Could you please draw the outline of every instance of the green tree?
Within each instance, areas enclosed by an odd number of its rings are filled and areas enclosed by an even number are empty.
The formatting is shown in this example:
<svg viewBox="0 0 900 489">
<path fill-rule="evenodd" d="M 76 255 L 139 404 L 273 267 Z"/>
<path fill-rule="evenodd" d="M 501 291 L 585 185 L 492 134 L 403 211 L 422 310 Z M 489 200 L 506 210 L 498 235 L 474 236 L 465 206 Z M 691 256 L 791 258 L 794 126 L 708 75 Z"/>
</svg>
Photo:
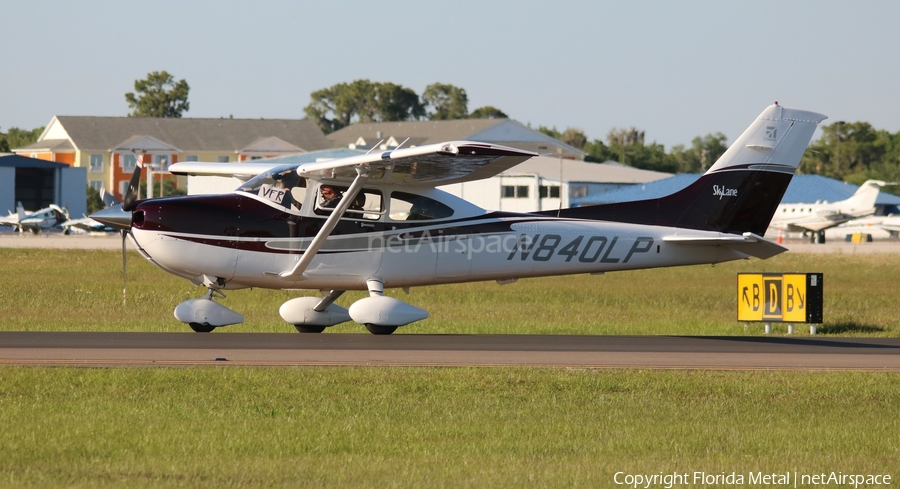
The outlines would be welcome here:
<svg viewBox="0 0 900 489">
<path fill-rule="evenodd" d="M 11 127 L 5 134 L 0 131 L 0 152 L 9 152 L 15 149 L 26 146 L 37 141 L 44 130 L 44 126 L 30 130 L 26 130 L 15 127 Z"/>
<path fill-rule="evenodd" d="M 426 114 L 424 103 L 421 102 L 417 93 L 411 89 L 387 82 L 389 83 L 376 83 L 377 120 L 382 121 L 392 121 L 415 120 L 423 118 Z"/>
<path fill-rule="evenodd" d="M 163 188 L 164 192 L 160 193 L 160 182 L 158 177 L 155 177 L 153 182 L 154 196 L 157 197 L 179 196 L 188 194 L 185 189 L 176 188 L 176 183 L 174 179 L 163 179 Z M 139 184 L 140 190 L 140 195 L 145 196 L 147 195 L 147 184 L 146 180 L 142 179 Z"/>
<path fill-rule="evenodd" d="M 569 145 L 583 150 L 587 143 L 587 137 L 584 132 L 580 129 L 568 127 L 558 139 Z"/>
<path fill-rule="evenodd" d="M 609 131 L 607 135 L 607 143 L 609 150 L 618 156 L 617 161 L 624 164 L 631 164 L 632 160 L 629 157 L 629 153 L 634 154 L 636 148 L 644 145 L 645 132 L 634 127 L 629 128 L 614 128 Z"/>
<path fill-rule="evenodd" d="M 468 119 L 468 98 L 465 90 L 449 84 L 435 83 L 427 86 L 422 96 L 422 100 L 426 107 L 432 107 L 434 110 L 428 113 L 428 119 L 433 120 Z"/>
<path fill-rule="evenodd" d="M 801 160 L 800 171 L 804 173 L 814 173 L 843 180 L 852 178 L 858 180 L 871 174 L 872 168 L 881 168 L 881 160 L 893 146 L 893 136 L 888 132 L 874 129 L 868 122 L 848 122 L 840 121 L 822 127 L 823 134 L 820 139 L 811 144 Z"/>
<path fill-rule="evenodd" d="M 133 92 L 126 93 L 125 98 L 129 106 L 133 110 L 128 117 L 151 117 L 180 118 L 184 112 L 189 111 L 189 104 L 188 100 L 189 84 L 183 79 L 175 82 L 174 77 L 166 71 L 149 73 L 145 80 L 135 80 L 134 87 L 137 95 Z"/>
<path fill-rule="evenodd" d="M 508 118 L 508 115 L 499 109 L 495 107 L 491 106 L 484 106 L 474 110 L 469 114 L 468 118 L 473 119 L 503 119 Z"/>
<path fill-rule="evenodd" d="M 726 140 L 726 136 L 720 132 L 700 137 L 694 137 L 691 148 L 686 148 L 682 145 L 675 145 L 669 153 L 676 166 L 678 172 L 689 173 L 701 173 L 706 171 L 727 149 Z"/>
<path fill-rule="evenodd" d="M 550 128 L 540 125 L 542 126 L 538 126 L 537 131 L 542 133 L 555 139 L 561 139 L 562 134 L 556 127 Z"/>
<path fill-rule="evenodd" d="M 587 154 L 585 157 L 585 161 L 590 162 L 602 163 L 608 161 L 617 159 L 618 155 L 613 152 L 602 140 L 595 139 L 586 143 L 583 149 Z"/>
<path fill-rule="evenodd" d="M 99 193 L 93 186 L 87 185 L 87 214 L 89 215 L 94 213 L 105 208 L 105 205 Z"/>
<path fill-rule="evenodd" d="M 425 109 L 418 96 L 413 90 L 391 83 L 382 83 L 362 79 L 347 83 L 339 83 L 327 88 L 318 90 L 310 94 L 311 102 L 304 109 L 306 116 L 317 123 L 324 133 L 328 134 L 356 122 L 394 121 L 418 119 L 425 115 Z"/>
</svg>

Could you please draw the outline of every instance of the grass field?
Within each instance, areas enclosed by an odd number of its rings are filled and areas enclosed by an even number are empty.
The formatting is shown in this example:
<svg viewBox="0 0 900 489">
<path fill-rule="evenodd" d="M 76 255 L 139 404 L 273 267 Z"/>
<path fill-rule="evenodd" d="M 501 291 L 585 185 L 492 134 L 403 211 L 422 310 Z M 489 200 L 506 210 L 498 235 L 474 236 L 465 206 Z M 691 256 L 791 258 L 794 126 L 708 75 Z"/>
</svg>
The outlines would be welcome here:
<svg viewBox="0 0 900 489">
<path fill-rule="evenodd" d="M 896 287 L 900 266 L 900 255 L 785 254 L 766 261 L 752 260 L 724 264 L 612 273 L 599 276 L 581 275 L 523 280 L 503 287 L 492 282 L 413 288 L 410 297 L 395 289 L 387 292 L 430 312 L 430 319 L 402 328 L 397 333 L 602 334 L 736 335 L 760 334 L 762 326 L 754 323 L 746 333 L 736 318 L 736 273 L 741 272 L 824 272 L 824 325 L 818 329 L 821 334 L 900 337 L 900 324 L 896 311 Z M 126 303 L 123 307 L 121 256 L 115 251 L 0 249 L 0 262 L 4 263 L 4 278 L 0 298 L 4 311 L 0 329 L 36 331 L 188 331 L 171 313 L 181 300 L 202 296 L 206 291 L 158 269 L 134 253 L 129 254 Z M 246 316 L 245 324 L 228 327 L 228 331 L 291 332 L 293 328 L 282 321 L 277 312 L 281 302 L 299 295 L 319 294 L 311 291 L 231 290 L 222 303 Z M 364 332 L 362 326 L 351 323 L 328 329 L 333 332 Z M 346 307 L 364 293 L 349 292 L 337 302 Z"/>
<path fill-rule="evenodd" d="M 0 367 L 0 412 L 4 413 L 0 442 L 0 486 L 71 487 L 614 487 L 614 473 L 648 474 L 703 471 L 711 474 L 788 471 L 899 474 L 896 435 L 900 430 L 900 376 L 886 373 L 599 371 L 525 368 L 308 368 L 94 369 Z"/>
<path fill-rule="evenodd" d="M 765 472 L 890 474 L 899 478 L 900 374 L 880 372 L 834 372 L 583 370 L 532 368 L 355 368 L 351 367 L 217 368 L 48 368 L 0 366 L 0 487 L 615 487 L 615 473 L 650 474 L 703 471 L 709 474 Z M 812 271 L 825 273 L 825 322 L 819 333 L 847 336 L 898 336 L 894 291 L 900 258 L 892 255 L 789 255 L 723 265 L 527 280 L 506 286 L 484 283 L 415 289 L 406 300 L 431 312 L 431 319 L 400 329 L 406 333 L 505 333 L 729 335 L 760 334 L 761 325 L 746 330 L 734 319 L 737 271 Z M 110 251 L 0 250 L 6 273 L 0 291 L 0 329 L 42 331 L 186 331 L 171 315 L 175 304 L 205 292 L 152 266 L 134 254 L 130 256 L 126 304 L 122 300 L 121 256 Z M 278 306 L 297 292 L 244 290 L 230 292 L 224 303 L 245 315 L 248 321 L 230 331 L 293 331 L 277 315 Z M 362 332 L 361 326 L 333 327 L 334 332 Z M 339 301 L 346 306 L 361 294 L 349 293 Z"/>
</svg>

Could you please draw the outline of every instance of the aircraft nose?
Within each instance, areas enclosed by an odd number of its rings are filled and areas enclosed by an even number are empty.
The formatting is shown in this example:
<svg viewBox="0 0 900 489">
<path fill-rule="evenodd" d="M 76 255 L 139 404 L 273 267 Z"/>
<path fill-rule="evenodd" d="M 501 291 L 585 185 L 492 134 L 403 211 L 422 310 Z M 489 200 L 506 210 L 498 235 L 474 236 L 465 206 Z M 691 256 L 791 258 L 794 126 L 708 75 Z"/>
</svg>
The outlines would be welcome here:
<svg viewBox="0 0 900 489">
<path fill-rule="evenodd" d="M 102 223 L 115 229 L 126 230 L 130 229 L 132 224 L 132 213 L 127 211 L 122 210 L 122 205 L 115 205 L 94 213 L 89 216 L 90 218 Z"/>
</svg>

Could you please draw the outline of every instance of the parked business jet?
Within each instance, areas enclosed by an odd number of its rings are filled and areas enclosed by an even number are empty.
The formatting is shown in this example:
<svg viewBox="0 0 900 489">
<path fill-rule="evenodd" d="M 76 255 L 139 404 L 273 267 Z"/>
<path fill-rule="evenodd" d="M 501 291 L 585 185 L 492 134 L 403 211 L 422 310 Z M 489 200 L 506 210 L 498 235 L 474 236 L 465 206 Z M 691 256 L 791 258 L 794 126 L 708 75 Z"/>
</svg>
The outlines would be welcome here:
<svg viewBox="0 0 900 489">
<path fill-rule="evenodd" d="M 30 212 L 25 210 L 20 202 L 18 203 L 16 213 L 10 212 L 8 216 L 0 217 L 0 226 L 9 226 L 20 232 L 29 231 L 35 234 L 53 229 L 61 230 L 60 225 L 68 219 L 68 211 L 54 204 L 36 211 Z"/>
<path fill-rule="evenodd" d="M 769 106 L 698 181 L 677 193 L 657 199 L 530 213 L 490 212 L 434 187 L 490 177 L 536 155 L 527 151 L 478 142 L 456 141 L 292 166 L 184 162 L 169 167 L 172 174 L 253 176 L 230 194 L 134 200 L 141 169 L 135 169 L 123 206 L 102 211 L 90 217 L 127 230 L 144 257 L 164 270 L 208 288 L 205 297 L 184 301 L 175 308 L 175 317 L 200 333 L 244 321 L 241 315 L 213 301 L 224 290 L 250 287 L 320 290 L 323 296 L 291 298 L 279 308 L 282 318 L 302 332 L 316 332 L 351 319 L 375 334 L 391 334 L 400 326 L 428 317 L 427 311 L 385 295 L 383 289 L 490 280 L 506 284 L 520 278 L 716 263 L 753 257 L 766 259 L 787 249 L 762 237 L 818 124 L 825 115 L 776 105 Z M 346 309 L 334 303 L 347 290 L 368 290 L 369 294 Z"/>
<path fill-rule="evenodd" d="M 881 187 L 889 183 L 877 180 L 868 180 L 849 198 L 841 201 L 830 203 L 826 202 L 780 204 L 775 211 L 770 227 L 786 232 L 809 232 L 820 236 L 822 231 L 861 217 L 872 215 L 875 211 L 875 202 L 879 194 Z"/>
</svg>

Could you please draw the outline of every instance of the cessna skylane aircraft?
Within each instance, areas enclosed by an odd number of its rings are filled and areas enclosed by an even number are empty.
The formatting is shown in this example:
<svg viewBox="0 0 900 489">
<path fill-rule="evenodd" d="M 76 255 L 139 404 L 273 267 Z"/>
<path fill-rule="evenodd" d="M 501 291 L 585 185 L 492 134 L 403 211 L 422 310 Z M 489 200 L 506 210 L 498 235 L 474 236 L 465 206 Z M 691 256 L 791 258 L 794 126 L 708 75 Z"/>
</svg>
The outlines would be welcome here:
<svg viewBox="0 0 900 489">
<path fill-rule="evenodd" d="M 184 162 L 169 167 L 173 174 L 235 175 L 246 180 L 233 193 L 135 200 L 141 169 L 137 167 L 122 206 L 101 211 L 90 217 L 128 231 L 144 257 L 164 270 L 208 288 L 205 297 L 184 301 L 175 308 L 175 317 L 200 333 L 243 321 L 243 316 L 212 300 L 225 290 L 250 287 L 320 290 L 323 297 L 298 297 L 281 304 L 280 315 L 300 332 L 321 332 L 327 327 L 351 320 L 364 325 L 373 334 L 391 334 L 400 326 L 428 317 L 428 312 L 384 294 L 384 289 L 490 280 L 505 284 L 520 278 L 715 263 L 754 257 L 766 259 L 787 249 L 762 237 L 819 122 L 826 118 L 822 114 L 770 105 L 698 181 L 681 191 L 658 199 L 530 213 L 490 212 L 435 188 L 439 185 L 491 177 L 535 155 L 526 151 L 479 142 L 456 141 L 292 166 Z M 368 290 L 369 294 L 346 309 L 334 303 L 346 290 Z"/>
</svg>

